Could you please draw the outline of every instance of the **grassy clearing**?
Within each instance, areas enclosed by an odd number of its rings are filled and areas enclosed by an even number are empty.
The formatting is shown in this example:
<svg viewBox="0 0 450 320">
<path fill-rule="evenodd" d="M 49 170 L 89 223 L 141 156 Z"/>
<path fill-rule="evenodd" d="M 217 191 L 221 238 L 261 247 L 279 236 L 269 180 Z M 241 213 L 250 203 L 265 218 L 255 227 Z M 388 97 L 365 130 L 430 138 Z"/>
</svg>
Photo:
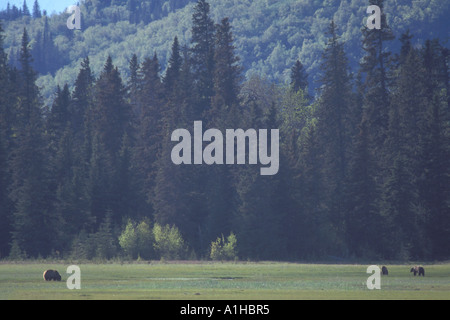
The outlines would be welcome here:
<svg viewBox="0 0 450 320">
<path fill-rule="evenodd" d="M 389 277 L 382 277 L 381 290 L 367 290 L 366 281 L 370 275 L 366 273 L 367 265 L 334 265 L 275 263 L 207 263 L 171 263 L 133 264 L 80 264 L 81 272 L 81 290 L 68 290 L 65 282 L 69 276 L 65 273 L 69 264 L 39 264 L 35 263 L 15 264 L 8 263 L 0 264 L 0 299 L 27 299 L 90 300 L 109 299 L 184 300 L 256 300 L 343 299 L 450 299 L 450 264 L 426 266 L 426 278 L 413 277 L 409 272 L 410 265 L 389 266 Z M 58 269 L 64 279 L 60 282 L 45 282 L 42 278 L 43 271 L 50 268 Z"/>
</svg>

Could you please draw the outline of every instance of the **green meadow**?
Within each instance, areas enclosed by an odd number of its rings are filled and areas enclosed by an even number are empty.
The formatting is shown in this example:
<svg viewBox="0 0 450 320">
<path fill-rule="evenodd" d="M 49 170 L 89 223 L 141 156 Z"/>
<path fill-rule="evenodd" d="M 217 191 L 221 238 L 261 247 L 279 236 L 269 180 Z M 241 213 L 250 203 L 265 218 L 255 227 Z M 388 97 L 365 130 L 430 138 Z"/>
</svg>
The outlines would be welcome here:
<svg viewBox="0 0 450 320">
<path fill-rule="evenodd" d="M 358 300 L 362 299 L 391 300 L 446 300 L 450 299 L 450 264 L 425 265 L 426 277 L 414 277 L 409 271 L 411 265 L 388 265 L 390 275 L 381 278 L 381 290 L 367 290 L 366 282 L 370 274 L 365 273 L 369 265 L 345 265 L 307 264 L 264 262 L 258 263 L 231 263 L 185 262 L 173 263 L 151 262 L 153 263 L 105 264 L 79 264 L 81 271 L 81 290 L 67 290 L 66 281 L 70 275 L 65 272 L 70 264 L 54 263 L 0 263 L 0 300 L 113 300 L 292 300 L 312 299 L 317 300 Z M 57 269 L 63 277 L 62 282 L 45 282 L 41 276 L 45 269 Z"/>
</svg>

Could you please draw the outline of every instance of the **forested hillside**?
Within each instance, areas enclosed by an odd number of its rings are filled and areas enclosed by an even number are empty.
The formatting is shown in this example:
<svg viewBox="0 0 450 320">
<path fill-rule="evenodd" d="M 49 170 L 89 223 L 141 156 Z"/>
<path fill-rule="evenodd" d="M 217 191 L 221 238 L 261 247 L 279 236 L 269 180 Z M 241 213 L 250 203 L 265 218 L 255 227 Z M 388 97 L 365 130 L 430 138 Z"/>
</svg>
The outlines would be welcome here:
<svg viewBox="0 0 450 320">
<path fill-rule="evenodd" d="M 447 1 L 320 1 L 193 1 L 128 1 L 87 1 L 82 4 L 82 30 L 68 30 L 65 15 L 45 16 L 2 13 L 0 36 L 0 258 L 59 257 L 83 259 L 123 257 L 149 259 L 266 259 L 281 260 L 312 259 L 446 259 L 450 258 L 450 106 L 448 30 L 445 21 L 450 9 Z M 255 165 L 175 165 L 172 160 L 172 134 L 178 127 L 193 131 L 194 121 L 203 121 L 203 128 L 280 129 L 280 168 L 277 175 L 263 176 Z M 363 23 L 369 3 L 383 8 L 381 29 L 369 30 Z"/>
<path fill-rule="evenodd" d="M 34 19 L 27 16 L 8 21 L 3 25 L 6 31 L 5 48 L 13 65 L 18 66 L 18 58 L 23 27 L 27 26 L 33 50 L 34 68 L 41 74 L 37 81 L 48 104 L 58 84 L 67 83 L 73 85 L 82 59 L 89 55 L 94 74 L 98 76 L 108 55 L 112 57 L 125 79 L 129 76 L 128 63 L 133 53 L 141 60 L 156 52 L 164 73 L 169 58 L 171 41 L 177 35 L 181 46 L 189 46 L 191 34 L 191 19 L 195 0 L 99 1 L 91 0 L 82 3 L 82 31 L 67 30 L 66 23 L 69 14 Z M 235 37 L 236 54 L 240 57 L 245 77 L 255 74 L 283 84 L 289 81 L 290 68 L 298 59 L 302 61 L 310 78 L 311 94 L 315 94 L 319 75 L 320 55 L 326 43 L 325 31 L 332 18 L 339 25 L 338 33 L 344 42 L 351 67 L 357 68 L 361 54 L 361 32 L 366 16 L 367 2 L 362 0 L 348 0 L 318 1 L 296 0 L 269 1 L 265 0 L 247 1 L 229 1 L 211 0 L 211 18 L 218 24 L 222 18 L 229 17 Z M 414 36 L 413 45 L 419 45 L 426 39 L 438 38 L 448 42 L 449 32 L 447 21 L 450 5 L 448 1 L 432 1 L 386 0 L 385 10 L 389 24 L 398 37 L 409 29 Z M 398 52 L 399 44 L 395 42 L 387 45 L 391 51 Z"/>
</svg>

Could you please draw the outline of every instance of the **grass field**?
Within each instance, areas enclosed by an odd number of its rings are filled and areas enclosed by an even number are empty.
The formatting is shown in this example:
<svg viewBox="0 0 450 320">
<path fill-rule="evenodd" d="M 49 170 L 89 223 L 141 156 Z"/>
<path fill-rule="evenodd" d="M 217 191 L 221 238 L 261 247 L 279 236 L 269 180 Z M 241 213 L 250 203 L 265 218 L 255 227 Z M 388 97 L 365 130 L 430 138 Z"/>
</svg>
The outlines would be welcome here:
<svg viewBox="0 0 450 320">
<path fill-rule="evenodd" d="M 381 290 L 367 290 L 366 282 L 370 274 L 366 273 L 368 265 L 336 265 L 280 263 L 189 263 L 114 264 L 80 264 L 81 272 L 81 290 L 68 290 L 65 283 L 69 275 L 65 272 L 69 264 L 7 263 L 0 264 L 0 300 L 10 299 L 19 300 L 25 299 L 42 300 L 47 299 L 66 300 L 108 300 L 115 299 L 126 300 L 130 299 L 163 300 L 269 300 L 337 299 L 342 300 L 353 299 L 417 299 L 450 300 L 450 264 L 426 265 L 426 277 L 414 277 L 409 271 L 410 265 L 388 265 L 390 275 L 381 279 Z M 57 269 L 64 279 L 60 282 L 45 282 L 42 278 L 42 272 L 47 269 Z"/>
</svg>

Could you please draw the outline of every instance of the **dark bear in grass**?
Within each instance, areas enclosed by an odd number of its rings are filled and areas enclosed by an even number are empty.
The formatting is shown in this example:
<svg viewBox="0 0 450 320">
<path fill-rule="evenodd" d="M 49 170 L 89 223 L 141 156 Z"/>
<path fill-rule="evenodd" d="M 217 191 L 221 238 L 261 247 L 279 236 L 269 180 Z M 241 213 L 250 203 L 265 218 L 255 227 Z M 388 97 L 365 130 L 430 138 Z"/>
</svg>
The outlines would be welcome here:
<svg viewBox="0 0 450 320">
<path fill-rule="evenodd" d="M 423 267 L 419 266 L 414 266 L 416 267 L 411 268 L 410 272 L 413 272 L 415 277 L 418 274 L 420 278 L 421 274 L 424 278 L 425 276 L 425 271 Z"/>
<path fill-rule="evenodd" d="M 61 281 L 61 276 L 58 271 L 54 270 L 47 270 L 43 272 L 43 277 L 45 281 Z"/>
<path fill-rule="evenodd" d="M 388 273 L 388 270 L 386 266 L 383 266 L 382 269 L 382 275 L 386 275 L 387 277 Z"/>
</svg>

